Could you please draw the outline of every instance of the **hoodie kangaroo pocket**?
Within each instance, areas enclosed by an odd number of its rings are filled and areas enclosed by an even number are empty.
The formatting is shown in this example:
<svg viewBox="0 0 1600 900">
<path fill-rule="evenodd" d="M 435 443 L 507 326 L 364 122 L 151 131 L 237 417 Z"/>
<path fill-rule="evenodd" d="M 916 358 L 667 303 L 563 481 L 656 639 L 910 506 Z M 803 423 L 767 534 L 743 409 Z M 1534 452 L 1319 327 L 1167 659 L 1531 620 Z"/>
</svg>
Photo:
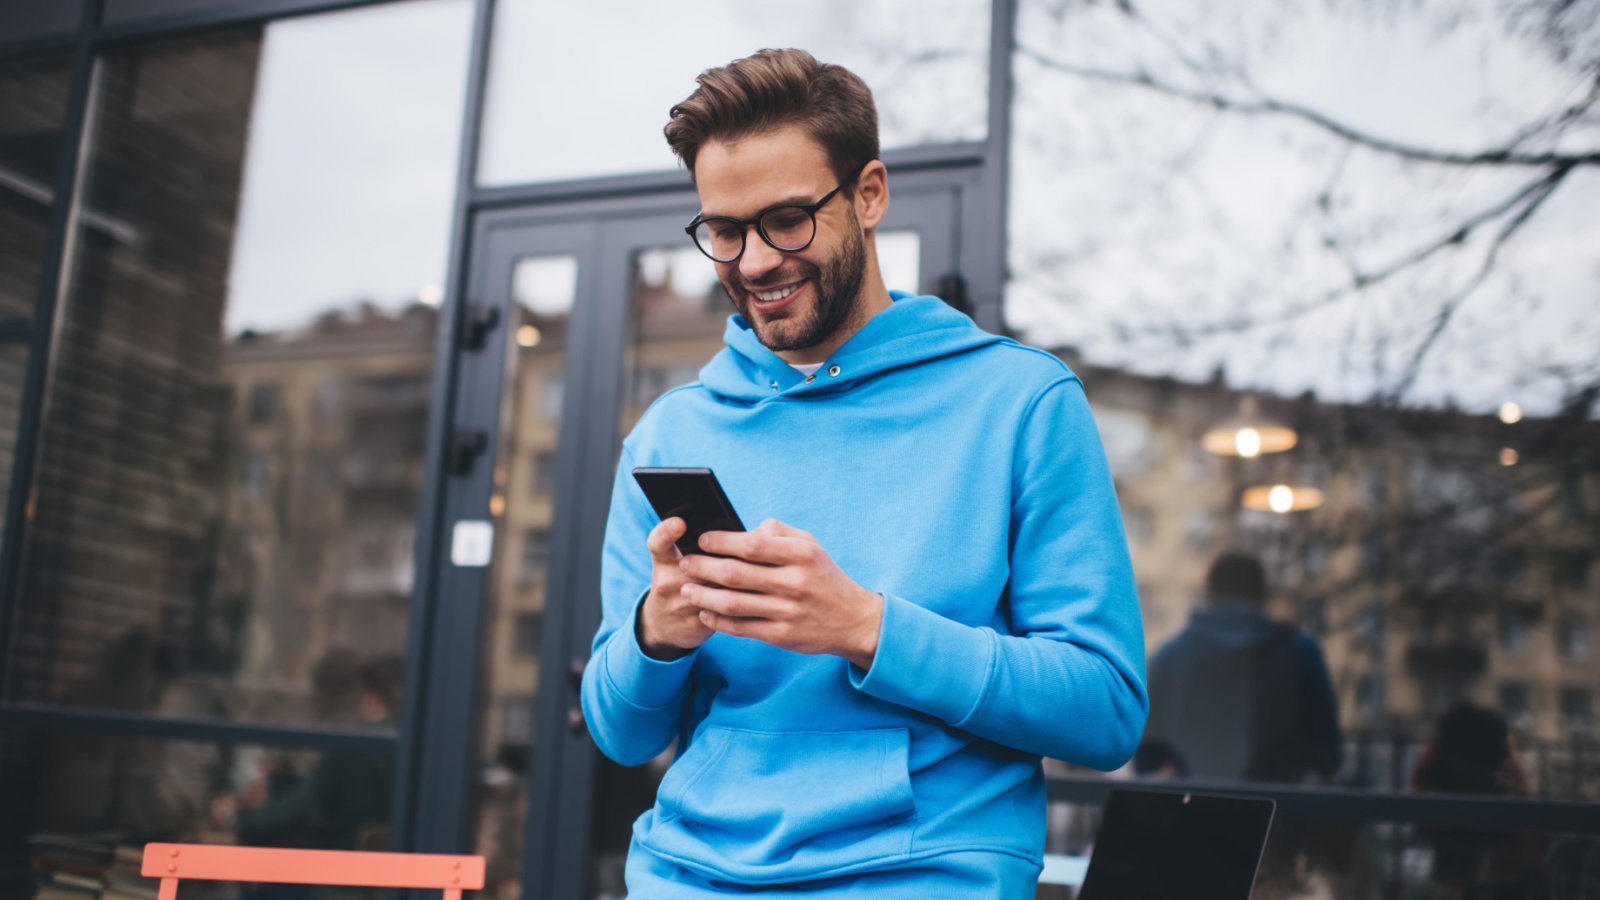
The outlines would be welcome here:
<svg viewBox="0 0 1600 900">
<path fill-rule="evenodd" d="M 908 729 L 896 728 L 840 732 L 762 732 L 709 726 L 703 731 L 666 775 L 658 792 L 657 815 L 646 839 L 651 848 L 705 874 L 755 882 L 774 882 L 849 870 L 909 853 L 914 805 L 908 770 Z"/>
</svg>

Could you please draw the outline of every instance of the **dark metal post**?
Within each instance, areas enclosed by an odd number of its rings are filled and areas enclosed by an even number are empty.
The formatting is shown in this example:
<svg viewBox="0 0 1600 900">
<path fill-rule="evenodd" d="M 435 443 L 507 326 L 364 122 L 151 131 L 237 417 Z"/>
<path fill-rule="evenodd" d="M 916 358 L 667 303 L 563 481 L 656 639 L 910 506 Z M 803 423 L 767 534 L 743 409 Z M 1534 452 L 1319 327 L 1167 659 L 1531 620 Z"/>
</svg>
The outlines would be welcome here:
<svg viewBox="0 0 1600 900">
<path fill-rule="evenodd" d="M 436 341 L 425 454 L 426 468 L 415 538 L 415 566 L 406 652 L 406 682 L 392 806 L 392 848 L 455 853 L 467 838 L 463 816 L 419 816 L 419 795 L 429 773 L 471 771 L 470 734 L 442 744 L 457 749 L 465 741 L 467 753 L 435 751 L 427 740 L 429 708 L 427 698 L 441 669 L 432 664 L 438 651 L 431 639 L 439 605 L 436 601 L 445 523 L 445 456 L 455 411 L 460 323 L 466 304 L 464 296 L 472 220 L 470 200 L 475 180 L 493 21 L 493 0 L 476 0 L 469 63 L 469 71 L 460 137 L 446 289 Z M 475 655 L 456 663 L 475 663 Z"/>
<path fill-rule="evenodd" d="M 89 0 L 83 6 L 73 56 L 66 117 L 60 144 L 46 247 L 36 295 L 36 305 L 18 414 L 17 435 L 4 512 L 5 531 L 0 546 L 0 677 L 9 669 L 12 624 L 19 604 L 21 558 L 29 530 L 34 471 L 41 438 L 53 345 L 62 309 L 67 267 L 72 264 L 70 250 L 88 148 L 93 136 L 88 124 L 94 97 L 95 64 L 93 38 L 104 0 Z"/>
</svg>

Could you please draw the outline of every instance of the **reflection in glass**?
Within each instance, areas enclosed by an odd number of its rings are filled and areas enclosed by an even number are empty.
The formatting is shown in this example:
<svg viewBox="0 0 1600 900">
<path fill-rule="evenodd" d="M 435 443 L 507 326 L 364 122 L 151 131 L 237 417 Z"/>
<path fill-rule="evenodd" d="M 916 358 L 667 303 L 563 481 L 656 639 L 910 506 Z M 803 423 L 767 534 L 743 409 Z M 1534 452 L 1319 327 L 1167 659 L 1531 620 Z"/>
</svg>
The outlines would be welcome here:
<svg viewBox="0 0 1600 900">
<path fill-rule="evenodd" d="M 392 718 L 366 715 L 359 704 L 324 704 L 330 671 L 352 688 L 364 666 L 390 664 L 404 650 L 437 310 L 417 298 L 443 279 L 452 161 L 471 11 L 466 0 L 428 0 L 110 49 L 101 57 L 82 206 L 42 437 L 35 515 L 28 541 L 5 695 L 10 700 L 264 722 L 393 728 Z"/>
<path fill-rule="evenodd" d="M 24 2 L 0 4 L 0 39 L 8 42 L 43 37 L 68 35 L 77 28 L 81 15 L 81 0 L 56 0 L 56 2 Z"/>
<path fill-rule="evenodd" d="M 947 0 L 864 4 L 837 0 L 798 6 L 769 6 L 724 0 L 697 4 L 692 10 L 641 0 L 604 6 L 509 0 L 498 5 L 479 176 L 484 185 L 533 182 L 673 169 L 677 165 L 661 134 L 670 107 L 693 91 L 696 74 L 764 48 L 803 47 L 823 62 L 848 66 L 873 89 L 880 116 L 881 145 L 886 149 L 984 139 L 986 133 L 990 4 L 982 0 Z M 575 77 L 581 78 L 583 90 L 569 89 Z M 604 59 L 594 56 L 595 47 L 605 47 Z"/>
<path fill-rule="evenodd" d="M 1467 702 L 1506 719 L 1526 773 L 1526 797 L 1600 799 L 1600 749 L 1585 688 L 1600 681 L 1595 655 L 1582 649 L 1596 612 L 1587 578 L 1600 546 L 1600 429 L 1600 370 L 1594 367 L 1598 180 L 1591 166 L 1562 168 L 1560 155 L 1600 148 L 1600 132 L 1562 114 L 1572 102 L 1592 113 L 1595 100 L 1568 96 L 1593 57 L 1592 40 L 1563 20 L 1533 36 L 1518 13 L 1449 18 L 1428 2 L 1392 16 L 1238 0 L 1205 11 L 1023 2 L 1018 11 L 1007 319 L 1029 342 L 1057 349 L 1085 379 L 1101 424 L 1133 418 L 1148 425 L 1147 451 L 1111 459 L 1122 504 L 1142 526 L 1131 548 L 1146 600 L 1146 646 L 1155 653 L 1200 614 L 1205 569 L 1223 550 L 1244 550 L 1263 560 L 1271 588 L 1264 613 L 1276 622 L 1315 625 L 1345 738 L 1333 785 L 1401 793 L 1448 712 Z M 1300 438 L 1283 453 L 1204 459 L 1201 441 L 1249 400 Z M 1315 488 L 1322 505 L 1252 503 L 1246 489 L 1265 484 Z M 1477 152 L 1504 145 L 1553 154 L 1543 162 L 1492 165 Z M 1330 59 L 1369 61 L 1332 79 Z M 1516 79 L 1477 79 L 1484 67 L 1520 73 Z"/>
<path fill-rule="evenodd" d="M 17 425 L 28 351 L 28 345 L 21 343 L 0 343 L 0 505 L 7 501 L 11 468 L 14 460 Z M 3 535 L 4 523 L 0 521 L 0 535 Z"/>
<path fill-rule="evenodd" d="M 1432 898 L 1469 897 L 1565 898 L 1585 896 L 1583 885 L 1600 859 L 1600 838 L 1588 835 L 1518 832 L 1468 832 L 1436 827 L 1382 822 L 1352 823 L 1316 821 L 1285 814 L 1280 810 L 1274 820 L 1251 897 L 1279 899 L 1321 897 L 1360 900 L 1401 897 Z M 1092 852 L 1101 819 L 1100 806 L 1055 801 L 1049 806 L 1046 864 L 1038 895 L 1041 900 L 1069 900 Z M 1160 863 L 1161 847 L 1150 847 L 1150 863 Z"/>
<path fill-rule="evenodd" d="M 70 58 L 55 57 L 0 63 L 0 233 L 6 236 L 0 244 L 0 322 L 32 319 L 54 195 L 70 74 Z"/>
<path fill-rule="evenodd" d="M 569 256 L 526 256 L 517 260 L 511 276 L 513 309 L 507 335 L 500 450 L 496 453 L 491 507 L 497 543 L 490 571 L 483 663 L 485 693 L 479 735 L 481 782 L 478 786 L 475 849 L 489 860 L 485 895 L 506 900 L 522 897 L 523 830 L 528 810 L 528 778 L 540 736 L 534 733 L 534 708 L 540 685 L 542 625 L 548 599 L 547 574 L 553 518 L 553 471 L 559 439 L 560 407 L 567 354 L 567 325 L 576 299 L 577 261 Z"/>
<path fill-rule="evenodd" d="M 144 843 L 158 841 L 371 850 L 387 848 L 392 757 L 349 751 L 320 752 L 267 747 L 105 736 L 86 732 L 18 728 L 0 736 L 0 818 L 0 850 L 9 862 L 0 871 L 0 896 L 29 897 L 31 880 L 42 890 L 39 896 L 104 897 L 154 897 L 154 883 L 138 875 Z"/>
</svg>

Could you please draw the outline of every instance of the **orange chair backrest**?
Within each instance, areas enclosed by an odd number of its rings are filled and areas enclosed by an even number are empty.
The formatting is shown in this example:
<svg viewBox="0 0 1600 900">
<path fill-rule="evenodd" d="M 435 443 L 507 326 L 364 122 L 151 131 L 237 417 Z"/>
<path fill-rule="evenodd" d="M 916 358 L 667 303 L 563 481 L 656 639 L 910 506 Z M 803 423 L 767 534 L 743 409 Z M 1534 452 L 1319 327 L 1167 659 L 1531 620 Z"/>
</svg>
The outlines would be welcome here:
<svg viewBox="0 0 1600 900">
<path fill-rule="evenodd" d="M 146 845 L 140 874 L 161 880 L 159 900 L 175 900 L 177 885 L 182 879 L 343 886 L 442 889 L 445 900 L 459 900 L 462 890 L 482 890 L 485 878 L 485 859 L 479 856 L 310 850 L 185 844 L 151 843 Z"/>
</svg>

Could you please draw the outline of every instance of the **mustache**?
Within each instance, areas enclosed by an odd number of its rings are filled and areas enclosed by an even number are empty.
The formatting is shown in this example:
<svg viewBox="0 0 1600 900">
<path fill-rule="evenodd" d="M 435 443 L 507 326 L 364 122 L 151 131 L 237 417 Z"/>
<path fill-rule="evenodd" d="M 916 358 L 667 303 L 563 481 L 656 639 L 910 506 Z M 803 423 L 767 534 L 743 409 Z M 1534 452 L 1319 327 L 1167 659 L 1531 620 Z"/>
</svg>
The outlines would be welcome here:
<svg viewBox="0 0 1600 900">
<path fill-rule="evenodd" d="M 804 279 L 814 279 L 818 273 L 815 266 L 799 266 L 795 270 L 781 269 L 755 280 L 747 280 L 737 273 L 732 273 L 728 279 L 729 286 L 742 291 L 760 290 Z"/>
</svg>

